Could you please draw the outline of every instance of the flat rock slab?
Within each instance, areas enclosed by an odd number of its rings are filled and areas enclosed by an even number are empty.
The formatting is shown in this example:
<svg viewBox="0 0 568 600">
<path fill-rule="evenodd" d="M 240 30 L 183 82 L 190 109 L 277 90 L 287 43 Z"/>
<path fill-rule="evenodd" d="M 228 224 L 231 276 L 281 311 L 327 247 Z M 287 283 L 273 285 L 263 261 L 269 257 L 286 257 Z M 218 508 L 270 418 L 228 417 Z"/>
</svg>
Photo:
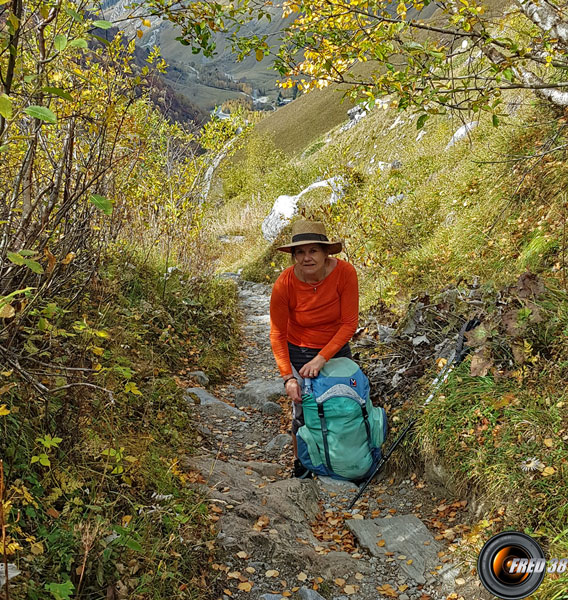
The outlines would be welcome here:
<svg viewBox="0 0 568 600">
<path fill-rule="evenodd" d="M 248 419 L 248 416 L 242 411 L 237 408 L 230 405 L 217 398 L 207 391 L 201 388 L 193 387 L 185 390 L 184 397 L 190 404 L 196 405 L 199 409 L 203 408 L 207 411 L 220 418 L 233 416 Z"/>
<path fill-rule="evenodd" d="M 285 391 L 281 379 L 273 380 L 266 380 L 256 379 L 246 384 L 242 389 L 237 391 L 235 395 L 235 403 L 238 406 L 244 406 L 257 408 L 261 408 L 266 402 L 278 400 L 281 396 L 285 396 Z"/>
<path fill-rule="evenodd" d="M 419 518 L 413 515 L 402 515 L 397 517 L 356 520 L 347 520 L 346 525 L 357 538 L 362 547 L 367 548 L 372 555 L 382 558 L 386 552 L 393 552 L 395 560 L 402 555 L 407 558 L 397 560 L 400 567 L 408 576 L 419 584 L 427 583 L 424 574 L 427 569 L 432 568 L 438 564 L 438 552 L 443 549 L 434 539 L 429 531 Z M 384 544 L 381 548 L 377 544 L 380 540 L 384 540 Z M 413 560 L 411 564 L 407 564 L 409 560 Z"/>
<path fill-rule="evenodd" d="M 255 471 L 261 475 L 274 478 L 278 477 L 282 478 L 283 466 L 279 464 L 259 461 L 242 461 L 232 460 L 231 462 L 236 466 Z"/>
<path fill-rule="evenodd" d="M 340 480 L 334 479 L 330 477 L 317 475 L 317 481 L 327 490 L 333 492 L 353 493 L 354 494 L 359 490 L 358 486 L 354 483 L 350 481 Z"/>
</svg>

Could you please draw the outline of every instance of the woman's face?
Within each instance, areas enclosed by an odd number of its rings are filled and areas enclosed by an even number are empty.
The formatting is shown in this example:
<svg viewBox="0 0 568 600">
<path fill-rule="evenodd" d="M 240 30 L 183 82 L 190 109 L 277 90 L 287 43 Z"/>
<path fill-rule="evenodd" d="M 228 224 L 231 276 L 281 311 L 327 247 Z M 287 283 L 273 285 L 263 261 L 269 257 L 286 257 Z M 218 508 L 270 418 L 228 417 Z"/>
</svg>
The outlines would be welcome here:
<svg viewBox="0 0 568 600">
<path fill-rule="evenodd" d="M 295 247 L 294 256 L 296 263 L 301 269 L 303 274 L 308 276 L 318 274 L 323 270 L 328 253 L 318 244 L 306 244 Z"/>
</svg>

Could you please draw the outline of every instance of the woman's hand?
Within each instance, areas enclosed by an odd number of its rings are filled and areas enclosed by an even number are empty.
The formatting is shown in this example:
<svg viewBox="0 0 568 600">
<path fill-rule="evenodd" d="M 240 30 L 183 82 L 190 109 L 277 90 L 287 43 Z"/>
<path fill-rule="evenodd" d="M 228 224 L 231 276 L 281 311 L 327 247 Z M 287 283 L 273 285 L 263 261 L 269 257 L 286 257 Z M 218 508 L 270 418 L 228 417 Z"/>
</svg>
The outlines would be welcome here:
<svg viewBox="0 0 568 600">
<path fill-rule="evenodd" d="M 301 391 L 299 383 L 296 378 L 292 378 L 285 382 L 285 388 L 287 396 L 295 403 L 302 403 Z"/>
<path fill-rule="evenodd" d="M 304 378 L 315 378 L 323 367 L 327 361 L 324 357 L 318 354 L 312 360 L 307 363 L 300 369 L 299 374 Z"/>
</svg>

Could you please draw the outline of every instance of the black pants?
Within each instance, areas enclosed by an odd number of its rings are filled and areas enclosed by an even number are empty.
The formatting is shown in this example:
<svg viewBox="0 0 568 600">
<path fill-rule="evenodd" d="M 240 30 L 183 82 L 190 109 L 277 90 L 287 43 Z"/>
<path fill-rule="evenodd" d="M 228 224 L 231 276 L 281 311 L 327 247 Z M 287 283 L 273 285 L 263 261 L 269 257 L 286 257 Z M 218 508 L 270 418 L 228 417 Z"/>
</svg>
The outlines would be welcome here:
<svg viewBox="0 0 568 600">
<path fill-rule="evenodd" d="M 299 372 L 302 367 L 316 356 L 321 349 L 316 349 L 297 346 L 288 342 L 290 360 L 295 370 Z M 293 402 L 292 429 L 292 433 L 295 435 L 300 427 L 304 425 L 304 421 L 302 405 Z M 332 358 L 348 357 L 347 358 L 353 359 L 349 343 L 346 343 Z"/>
<path fill-rule="evenodd" d="M 288 342 L 288 345 L 290 360 L 294 368 L 298 371 L 308 362 L 317 356 L 321 349 L 317 349 L 297 346 Z M 345 357 L 353 359 L 349 343 L 347 343 L 332 357 L 335 358 Z"/>
</svg>

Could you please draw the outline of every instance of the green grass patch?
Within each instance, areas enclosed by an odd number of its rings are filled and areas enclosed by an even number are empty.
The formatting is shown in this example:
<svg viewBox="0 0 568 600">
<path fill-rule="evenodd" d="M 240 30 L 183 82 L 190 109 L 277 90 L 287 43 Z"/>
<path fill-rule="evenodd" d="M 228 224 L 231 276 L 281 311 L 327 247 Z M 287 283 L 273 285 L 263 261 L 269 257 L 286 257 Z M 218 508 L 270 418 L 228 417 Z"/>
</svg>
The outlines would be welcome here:
<svg viewBox="0 0 568 600">
<path fill-rule="evenodd" d="M 468 562 L 475 562 L 482 545 L 491 535 L 507 529 L 524 531 L 539 541 L 549 557 L 564 557 L 567 548 L 565 524 L 568 510 L 565 491 L 568 483 L 568 397 L 563 383 L 568 375 L 566 336 L 567 319 L 566 294 L 557 290 L 542 293 L 532 310 L 537 317 L 530 321 L 531 310 L 520 309 L 514 331 L 507 319 L 510 336 L 498 331 L 491 316 L 485 316 L 485 327 L 477 339 L 493 340 L 483 350 L 495 362 L 491 372 L 484 376 L 471 375 L 472 360 L 468 359 L 454 371 L 435 399 L 420 415 L 414 440 L 402 447 L 406 456 L 399 461 L 403 464 L 418 454 L 424 462 L 440 466 L 453 493 L 462 498 L 475 497 L 483 513 L 464 536 L 460 549 Z M 535 597 L 544 600 L 559 599 L 567 581 L 566 575 L 547 576 Z M 500 302 L 509 302 L 504 293 Z M 514 365 L 507 373 L 506 364 Z"/>
</svg>

